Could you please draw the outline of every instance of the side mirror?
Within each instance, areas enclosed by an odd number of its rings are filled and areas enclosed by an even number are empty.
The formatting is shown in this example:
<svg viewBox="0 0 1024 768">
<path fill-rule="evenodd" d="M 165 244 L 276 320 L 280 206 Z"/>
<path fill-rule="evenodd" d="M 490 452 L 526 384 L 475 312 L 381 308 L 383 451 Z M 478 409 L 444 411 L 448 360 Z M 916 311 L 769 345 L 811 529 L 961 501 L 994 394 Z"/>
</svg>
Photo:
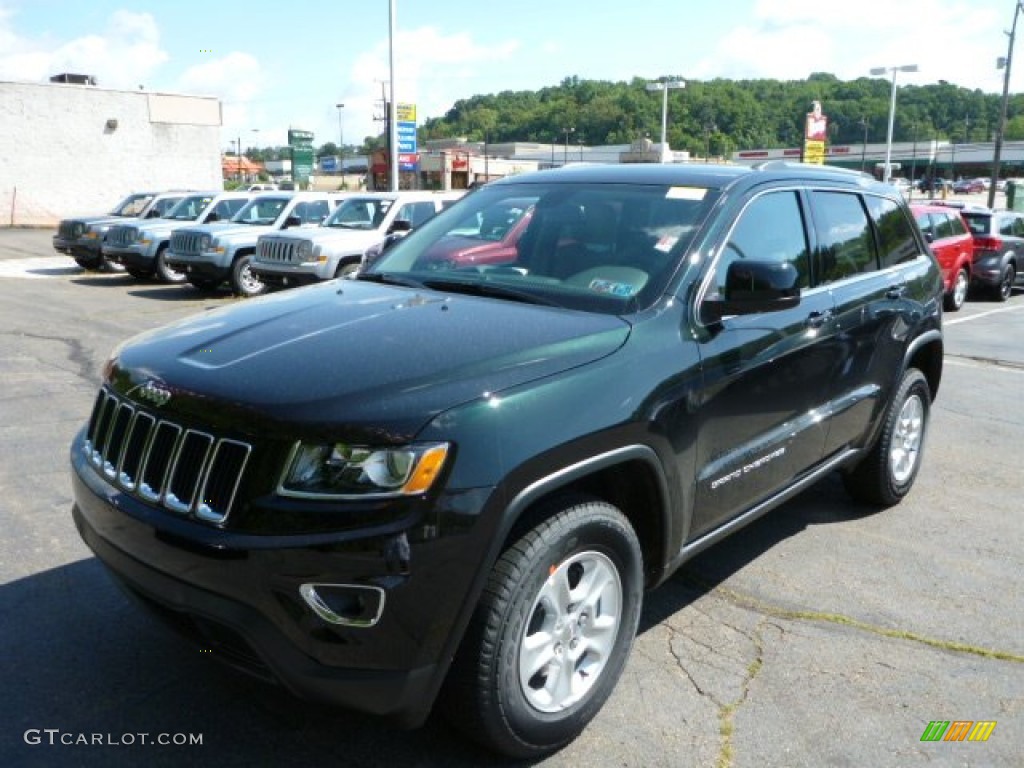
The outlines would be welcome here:
<svg viewBox="0 0 1024 768">
<path fill-rule="evenodd" d="M 206 218 L 206 223 L 210 223 L 215 222 L 220 220 L 219 214 L 215 211 L 211 211 Z"/>
<path fill-rule="evenodd" d="M 726 272 L 725 297 L 705 300 L 702 306 L 702 315 L 708 322 L 716 322 L 729 315 L 741 315 L 784 310 L 796 307 L 800 301 L 799 274 L 790 262 L 776 262 L 739 260 L 731 263 Z"/>
<path fill-rule="evenodd" d="M 406 233 L 413 229 L 411 221 L 404 219 L 397 219 L 390 225 L 388 232 L 390 234 L 399 232 Z"/>
<path fill-rule="evenodd" d="M 158 209 L 154 208 L 147 213 L 146 218 L 159 218 L 162 214 Z"/>
<path fill-rule="evenodd" d="M 932 232 L 923 232 L 925 239 L 928 243 L 932 243 L 934 240 L 934 236 Z"/>
<path fill-rule="evenodd" d="M 287 229 L 293 227 L 301 226 L 302 222 L 301 218 L 297 216 L 293 215 L 287 218 L 283 228 Z"/>
</svg>

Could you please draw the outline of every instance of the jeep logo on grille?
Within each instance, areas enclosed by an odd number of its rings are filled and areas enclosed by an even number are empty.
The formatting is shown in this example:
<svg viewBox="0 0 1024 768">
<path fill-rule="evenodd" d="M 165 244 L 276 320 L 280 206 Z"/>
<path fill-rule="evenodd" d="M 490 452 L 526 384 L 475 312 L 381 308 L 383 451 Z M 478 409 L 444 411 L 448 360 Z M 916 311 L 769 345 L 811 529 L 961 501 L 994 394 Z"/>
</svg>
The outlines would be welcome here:
<svg viewBox="0 0 1024 768">
<path fill-rule="evenodd" d="M 171 400 L 172 395 L 171 391 L 159 381 L 153 379 L 149 379 L 144 383 L 132 388 L 126 394 L 130 396 L 134 394 L 141 400 L 149 402 L 158 407 L 161 407 Z"/>
</svg>

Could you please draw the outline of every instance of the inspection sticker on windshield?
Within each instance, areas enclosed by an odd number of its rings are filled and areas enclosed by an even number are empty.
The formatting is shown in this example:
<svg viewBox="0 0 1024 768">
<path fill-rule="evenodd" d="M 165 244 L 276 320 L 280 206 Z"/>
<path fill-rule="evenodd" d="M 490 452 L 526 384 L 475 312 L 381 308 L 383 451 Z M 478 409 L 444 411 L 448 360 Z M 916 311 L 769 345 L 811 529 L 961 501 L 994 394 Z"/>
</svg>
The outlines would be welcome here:
<svg viewBox="0 0 1024 768">
<path fill-rule="evenodd" d="M 626 298 L 633 296 L 637 290 L 632 284 L 616 282 L 598 278 L 591 281 L 588 287 L 594 292 Z"/>
<path fill-rule="evenodd" d="M 698 201 L 703 200 L 707 192 L 706 188 L 690 187 L 674 186 L 669 188 L 666 194 L 666 199 L 681 199 Z"/>
<path fill-rule="evenodd" d="M 661 236 L 653 247 L 660 252 L 667 253 L 673 248 L 680 238 L 678 236 L 665 234 Z"/>
</svg>

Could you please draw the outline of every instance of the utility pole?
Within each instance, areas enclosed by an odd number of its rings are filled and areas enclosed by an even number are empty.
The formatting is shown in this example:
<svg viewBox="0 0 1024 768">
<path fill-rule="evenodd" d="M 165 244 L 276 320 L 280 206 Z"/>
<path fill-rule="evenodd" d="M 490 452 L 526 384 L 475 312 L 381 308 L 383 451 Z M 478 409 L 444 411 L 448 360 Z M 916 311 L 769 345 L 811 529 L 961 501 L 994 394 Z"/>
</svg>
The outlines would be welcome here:
<svg viewBox="0 0 1024 768">
<path fill-rule="evenodd" d="M 992 175 L 987 202 L 990 209 L 994 207 L 1000 168 L 1001 155 L 1007 114 L 1012 57 L 1017 22 L 1019 13 L 1022 9 L 1022 3 L 1018 0 L 1014 9 L 1014 15 L 1009 38 L 1007 54 L 1004 60 L 997 60 L 997 69 L 1000 64 L 1004 64 L 1004 78 L 1000 116 L 998 120 L 994 148 Z"/>
</svg>

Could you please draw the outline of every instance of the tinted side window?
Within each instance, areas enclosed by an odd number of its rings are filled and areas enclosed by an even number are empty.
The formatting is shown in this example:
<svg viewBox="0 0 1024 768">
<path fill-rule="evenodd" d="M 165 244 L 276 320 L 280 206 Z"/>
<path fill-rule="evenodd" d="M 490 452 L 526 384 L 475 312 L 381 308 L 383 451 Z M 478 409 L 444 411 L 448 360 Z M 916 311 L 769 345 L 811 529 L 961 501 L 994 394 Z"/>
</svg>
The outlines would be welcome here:
<svg viewBox="0 0 1024 768">
<path fill-rule="evenodd" d="M 297 209 L 297 215 L 299 215 L 303 223 L 319 223 L 327 217 L 330 211 L 326 200 L 317 200 L 301 204 Z"/>
<path fill-rule="evenodd" d="M 827 283 L 858 274 L 877 270 L 878 266 L 871 226 L 859 196 L 851 193 L 814 191 L 810 195 L 818 237 L 821 274 L 821 283 Z"/>
<path fill-rule="evenodd" d="M 803 215 L 795 192 L 774 192 L 755 198 L 742 213 L 729 236 L 716 267 L 714 287 L 719 296 L 723 296 L 728 266 L 735 261 L 743 259 L 792 263 L 800 277 L 799 287 L 806 289 L 810 286 L 809 250 L 807 243 Z"/>
<path fill-rule="evenodd" d="M 1014 224 L 1013 231 L 1015 236 L 1020 237 L 1024 237 L 1024 217 L 1016 216 L 1014 218 Z"/>
<path fill-rule="evenodd" d="M 951 212 L 950 219 L 951 232 L 953 236 L 960 236 L 969 233 L 962 217 L 959 213 Z"/>
<path fill-rule="evenodd" d="M 953 226 L 953 219 L 951 215 L 946 214 L 941 216 L 936 216 L 938 225 L 938 236 L 941 238 L 951 238 L 955 233 Z"/>
<path fill-rule="evenodd" d="M 975 215 L 967 214 L 964 217 L 969 229 L 973 235 L 983 236 L 988 235 L 990 218 L 988 215 Z"/>
<path fill-rule="evenodd" d="M 926 236 L 931 234 L 931 239 L 933 240 L 935 236 L 935 227 L 930 214 L 925 212 L 919 212 L 915 214 L 915 219 L 919 227 Z"/>
<path fill-rule="evenodd" d="M 882 197 L 870 195 L 866 197 L 867 206 L 875 225 L 879 240 L 881 267 L 885 268 L 915 259 L 919 254 L 919 245 L 913 234 L 912 224 L 901 207 L 895 201 Z M 941 223 L 937 222 L 939 226 L 938 236 L 942 236 Z"/>
<path fill-rule="evenodd" d="M 245 205 L 246 200 L 242 199 L 232 199 L 219 202 L 215 209 L 218 215 L 222 219 L 229 219 Z"/>
<path fill-rule="evenodd" d="M 1014 236 L 1014 231 L 1013 225 L 1014 221 L 1012 217 L 1000 217 L 998 221 L 999 234 L 1007 236 Z"/>
<path fill-rule="evenodd" d="M 399 211 L 396 216 L 396 220 L 408 220 L 413 227 L 417 227 L 435 215 L 436 212 L 433 201 L 425 201 L 405 204 Z"/>
</svg>

